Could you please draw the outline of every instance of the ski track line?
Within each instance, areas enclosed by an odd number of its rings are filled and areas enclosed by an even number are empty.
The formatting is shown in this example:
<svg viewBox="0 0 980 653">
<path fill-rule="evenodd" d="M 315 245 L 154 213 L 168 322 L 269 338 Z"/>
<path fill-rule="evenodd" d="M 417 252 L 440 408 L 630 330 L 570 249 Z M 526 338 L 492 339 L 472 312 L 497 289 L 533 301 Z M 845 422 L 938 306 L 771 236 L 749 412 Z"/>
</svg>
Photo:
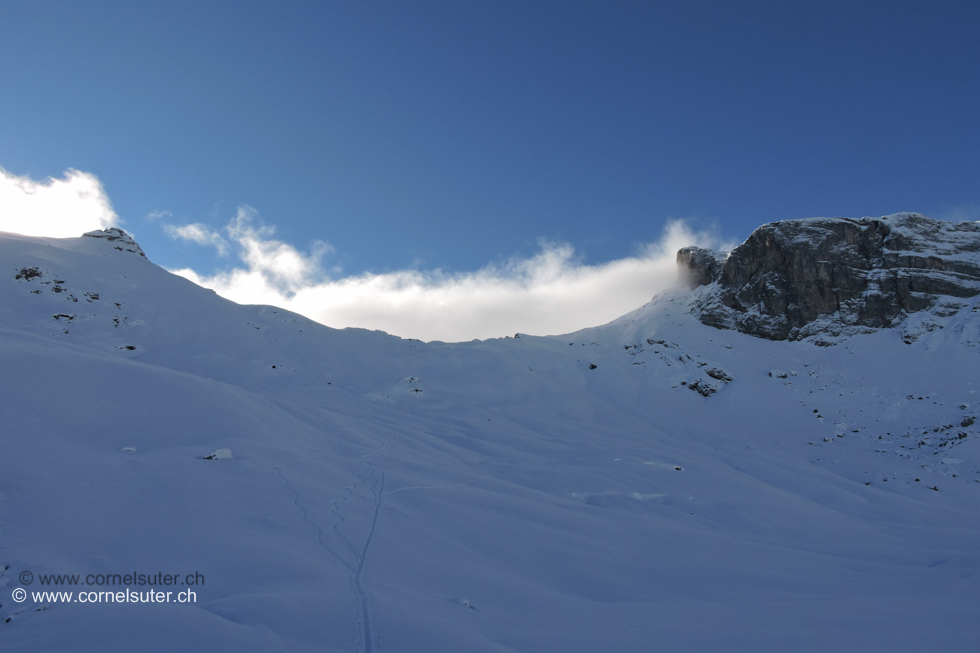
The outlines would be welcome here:
<svg viewBox="0 0 980 653">
<path fill-rule="evenodd" d="M 359 471 L 345 488 L 342 496 L 329 502 L 333 505 L 330 511 L 336 519 L 331 525 L 331 530 L 345 544 L 354 558 L 353 562 L 348 562 L 325 542 L 323 530 L 310 516 L 308 510 L 299 502 L 299 494 L 289 483 L 281 468 L 296 463 L 325 457 L 333 448 L 321 455 L 297 460 L 274 468 L 286 487 L 293 494 L 293 503 L 302 513 L 302 519 L 316 530 L 319 544 L 344 566 L 351 574 L 350 583 L 355 609 L 360 614 L 355 619 L 355 629 L 359 632 L 354 641 L 363 644 L 363 653 L 373 653 L 378 637 L 378 623 L 372 624 L 370 607 L 373 602 L 363 583 L 363 573 L 377 525 L 386 481 L 384 471 L 367 464 L 387 453 L 394 438 L 392 435 L 380 445 L 379 450 L 353 461 L 367 468 Z M 344 535 L 338 527 L 347 521 L 340 512 L 342 503 L 357 490 L 368 474 L 372 477 L 371 491 L 374 503 L 372 521 L 362 546 L 358 549 L 348 536 Z"/>
<path fill-rule="evenodd" d="M 368 558 L 369 548 L 376 530 L 377 523 L 382 502 L 382 498 L 385 482 L 384 470 L 380 470 L 380 483 L 376 480 L 372 487 L 372 492 L 374 496 L 374 511 L 370 528 L 363 544 L 354 576 L 354 582 L 360 601 L 364 639 L 364 653 L 373 653 L 373 643 L 376 639 L 376 633 L 372 632 L 369 607 L 370 595 L 364 590 L 362 582 L 364 568 Z"/>
<path fill-rule="evenodd" d="M 361 613 L 361 623 L 363 635 L 364 653 L 373 653 L 375 644 L 378 639 L 378 623 L 372 627 L 370 608 L 372 601 L 370 595 L 363 586 L 363 575 L 368 556 L 371 543 L 375 534 L 381 506 L 383 493 L 386 479 L 384 471 L 369 465 L 370 473 L 374 480 L 371 486 L 371 490 L 374 501 L 374 508 L 371 524 L 359 554 L 355 552 L 357 559 L 356 569 L 353 574 L 353 582 L 358 596 Z M 376 453 L 362 462 L 370 462 L 384 455 L 388 452 L 395 436 L 389 436 L 381 445 Z M 376 474 L 380 472 L 380 482 Z"/>
<path fill-rule="evenodd" d="M 291 492 L 293 496 L 293 503 L 302 513 L 302 520 L 311 526 L 316 530 L 318 538 L 318 543 L 325 549 L 346 568 L 353 573 L 355 569 L 331 548 L 324 540 L 322 528 L 313 521 L 308 512 L 299 502 L 299 496 L 297 491 L 291 487 L 287 477 L 282 474 L 281 469 L 277 467 L 276 470 L 278 476 L 282 479 L 287 490 Z"/>
</svg>

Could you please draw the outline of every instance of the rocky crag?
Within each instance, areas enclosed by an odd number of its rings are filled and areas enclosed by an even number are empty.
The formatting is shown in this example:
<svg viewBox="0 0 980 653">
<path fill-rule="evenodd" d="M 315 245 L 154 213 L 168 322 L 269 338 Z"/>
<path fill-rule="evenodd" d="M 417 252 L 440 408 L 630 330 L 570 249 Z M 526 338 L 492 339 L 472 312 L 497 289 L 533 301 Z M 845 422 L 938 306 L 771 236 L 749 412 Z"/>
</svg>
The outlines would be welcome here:
<svg viewBox="0 0 980 653">
<path fill-rule="evenodd" d="M 819 218 L 776 222 L 763 225 L 727 255 L 691 246 L 678 251 L 677 259 L 682 282 L 696 290 L 691 309 L 703 324 L 775 340 L 797 340 L 814 337 L 830 344 L 825 338 L 896 326 L 913 313 L 928 311 L 946 317 L 969 305 L 960 300 L 980 295 L 980 222 L 945 222 L 909 212 L 876 218 Z"/>
</svg>

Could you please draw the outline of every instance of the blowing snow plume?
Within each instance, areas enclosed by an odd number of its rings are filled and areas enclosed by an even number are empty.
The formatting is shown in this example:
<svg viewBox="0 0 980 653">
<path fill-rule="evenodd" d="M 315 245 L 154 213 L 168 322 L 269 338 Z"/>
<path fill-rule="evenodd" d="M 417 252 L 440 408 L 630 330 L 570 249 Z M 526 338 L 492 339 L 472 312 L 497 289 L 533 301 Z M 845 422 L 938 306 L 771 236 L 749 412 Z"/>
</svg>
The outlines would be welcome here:
<svg viewBox="0 0 980 653">
<path fill-rule="evenodd" d="M 73 169 L 66 170 L 63 179 L 50 178 L 42 182 L 14 175 L 0 168 L 0 231 L 32 236 L 60 238 L 81 236 L 84 232 L 116 226 L 118 218 L 100 181 L 95 175 Z"/>
<path fill-rule="evenodd" d="M 413 269 L 331 278 L 320 261 L 331 249 L 327 243 L 317 242 L 308 254 L 273 238 L 274 228 L 255 226 L 255 211 L 244 206 L 220 234 L 201 224 L 166 227 L 172 237 L 215 246 L 220 254 L 235 250 L 242 265 L 209 277 L 188 269 L 173 271 L 236 302 L 278 305 L 335 328 L 358 327 L 381 330 L 404 337 L 452 342 L 499 337 L 517 332 L 542 335 L 564 333 L 607 322 L 649 301 L 650 297 L 674 284 L 676 277 L 675 252 L 685 246 L 719 247 L 718 237 L 706 232 L 694 232 L 681 220 L 668 223 L 660 240 L 640 248 L 634 256 L 595 265 L 585 265 L 576 258 L 574 248 L 566 243 L 542 242 L 539 253 L 529 258 L 512 258 L 501 264 L 490 264 L 477 271 L 452 273 L 439 270 L 426 271 Z"/>
</svg>

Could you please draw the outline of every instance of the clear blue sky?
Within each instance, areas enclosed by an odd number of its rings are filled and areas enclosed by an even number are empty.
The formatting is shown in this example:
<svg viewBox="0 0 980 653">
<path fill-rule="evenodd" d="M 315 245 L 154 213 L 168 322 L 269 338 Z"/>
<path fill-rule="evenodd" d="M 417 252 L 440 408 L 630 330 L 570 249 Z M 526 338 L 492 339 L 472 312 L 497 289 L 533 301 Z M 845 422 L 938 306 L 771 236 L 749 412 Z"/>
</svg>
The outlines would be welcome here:
<svg viewBox="0 0 980 653">
<path fill-rule="evenodd" d="M 472 270 L 503 257 L 534 253 L 539 237 L 570 243 L 592 263 L 616 259 L 659 237 L 667 218 L 692 218 L 696 227 L 717 223 L 725 236 L 742 239 L 764 221 L 822 215 L 877 215 L 910 209 L 942 218 L 980 206 L 980 2 L 747 2 L 226 2 L 34 2 L 0 3 L 0 167 L 39 179 L 74 168 L 98 175 L 123 220 L 159 264 L 208 270 L 215 257 L 197 245 L 173 243 L 145 215 L 169 210 L 172 222 L 224 226 L 242 203 L 254 207 L 280 238 L 304 249 L 315 238 L 331 242 L 345 274 L 406 268 L 419 260 L 426 269 Z"/>
</svg>

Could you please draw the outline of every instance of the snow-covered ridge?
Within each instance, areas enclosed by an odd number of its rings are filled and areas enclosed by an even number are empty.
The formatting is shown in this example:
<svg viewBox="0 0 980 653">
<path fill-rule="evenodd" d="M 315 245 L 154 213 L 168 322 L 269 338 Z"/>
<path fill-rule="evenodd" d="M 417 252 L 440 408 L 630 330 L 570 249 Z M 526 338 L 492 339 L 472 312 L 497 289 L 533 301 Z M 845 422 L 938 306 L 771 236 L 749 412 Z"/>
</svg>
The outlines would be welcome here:
<svg viewBox="0 0 980 653">
<path fill-rule="evenodd" d="M 962 300 L 980 295 L 980 222 L 944 222 L 913 213 L 901 213 L 879 218 L 817 218 L 769 223 L 758 228 L 746 241 L 726 256 L 696 248 L 687 248 L 678 252 L 678 264 L 690 287 L 700 289 L 692 310 L 704 324 L 776 340 L 813 338 L 830 344 L 835 337 L 901 325 L 913 314 L 928 310 L 947 316 L 967 306 Z"/>
</svg>

